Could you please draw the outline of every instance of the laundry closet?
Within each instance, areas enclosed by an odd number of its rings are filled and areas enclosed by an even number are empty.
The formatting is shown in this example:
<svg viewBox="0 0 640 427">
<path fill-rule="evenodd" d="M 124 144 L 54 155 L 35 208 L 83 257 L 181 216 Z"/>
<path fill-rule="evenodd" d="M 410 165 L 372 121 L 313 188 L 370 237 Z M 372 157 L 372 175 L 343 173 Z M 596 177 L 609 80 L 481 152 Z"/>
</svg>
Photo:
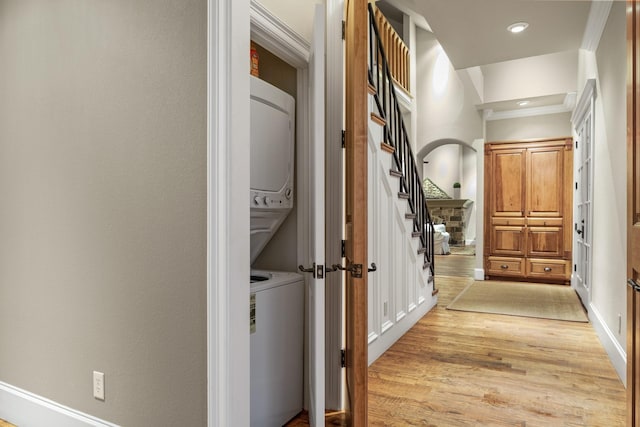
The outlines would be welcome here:
<svg viewBox="0 0 640 427">
<path fill-rule="evenodd" d="M 297 70 L 258 44 L 251 42 L 251 94 L 250 129 L 251 137 L 250 198 L 251 273 L 250 288 L 250 334 L 251 426 L 260 427 L 281 426 L 302 410 L 304 393 L 304 277 L 296 271 L 297 245 L 297 207 L 295 170 Z"/>
</svg>

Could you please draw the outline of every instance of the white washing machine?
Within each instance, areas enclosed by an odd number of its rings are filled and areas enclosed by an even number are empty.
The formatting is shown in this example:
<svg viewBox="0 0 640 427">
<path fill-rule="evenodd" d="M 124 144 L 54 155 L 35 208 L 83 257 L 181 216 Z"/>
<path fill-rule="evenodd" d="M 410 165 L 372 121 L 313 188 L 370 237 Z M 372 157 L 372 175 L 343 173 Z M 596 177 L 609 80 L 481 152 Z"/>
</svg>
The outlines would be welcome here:
<svg viewBox="0 0 640 427">
<path fill-rule="evenodd" d="M 250 286 L 251 298 L 250 370 L 251 406 L 250 423 L 251 427 L 280 427 L 303 410 L 303 357 L 304 335 L 304 279 L 299 273 L 253 270 L 251 274 L 251 282 Z"/>
</svg>

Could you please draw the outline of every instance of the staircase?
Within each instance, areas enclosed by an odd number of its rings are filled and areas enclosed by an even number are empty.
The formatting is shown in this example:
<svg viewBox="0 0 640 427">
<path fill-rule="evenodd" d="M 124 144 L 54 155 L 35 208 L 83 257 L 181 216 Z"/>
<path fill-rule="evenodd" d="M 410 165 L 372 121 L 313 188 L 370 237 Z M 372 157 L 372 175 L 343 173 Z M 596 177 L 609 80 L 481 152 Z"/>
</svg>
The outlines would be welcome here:
<svg viewBox="0 0 640 427">
<path fill-rule="evenodd" d="M 369 68 L 368 72 L 369 90 L 369 213 L 369 258 L 378 264 L 378 272 L 371 274 L 369 281 L 369 364 L 375 360 L 436 304 L 438 291 L 435 287 L 434 274 L 434 242 L 433 229 L 420 177 L 396 94 L 396 87 L 385 53 L 382 40 L 390 38 L 386 36 L 381 37 L 376 22 L 380 20 L 369 3 Z"/>
</svg>

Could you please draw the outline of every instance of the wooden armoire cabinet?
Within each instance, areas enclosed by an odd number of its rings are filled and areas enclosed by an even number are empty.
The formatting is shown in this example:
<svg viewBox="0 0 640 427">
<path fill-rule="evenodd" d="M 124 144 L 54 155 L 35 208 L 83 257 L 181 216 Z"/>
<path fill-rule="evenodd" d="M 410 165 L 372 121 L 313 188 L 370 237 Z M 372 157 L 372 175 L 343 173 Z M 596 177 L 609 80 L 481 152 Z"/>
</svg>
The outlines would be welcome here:
<svg viewBox="0 0 640 427">
<path fill-rule="evenodd" d="M 571 138 L 551 139 L 489 143 L 485 145 L 485 220 L 484 249 L 485 273 L 489 278 L 496 277 L 520 280 L 548 282 L 568 282 L 571 275 L 572 231 L 572 193 L 573 155 Z"/>
</svg>

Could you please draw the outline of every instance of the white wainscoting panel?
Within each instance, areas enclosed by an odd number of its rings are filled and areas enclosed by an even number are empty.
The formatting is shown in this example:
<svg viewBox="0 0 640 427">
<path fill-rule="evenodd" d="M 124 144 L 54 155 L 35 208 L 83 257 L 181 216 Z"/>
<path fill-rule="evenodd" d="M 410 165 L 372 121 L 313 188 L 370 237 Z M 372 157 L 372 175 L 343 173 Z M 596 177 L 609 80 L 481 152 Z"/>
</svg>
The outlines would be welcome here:
<svg viewBox="0 0 640 427">
<path fill-rule="evenodd" d="M 432 296 L 432 287 L 429 281 L 430 271 L 423 269 L 423 256 L 417 253 L 420 246 L 419 239 L 411 236 L 413 229 L 413 221 L 405 219 L 405 213 L 410 213 L 407 201 L 398 198 L 400 179 L 389 174 L 393 166 L 393 155 L 381 150 L 382 127 L 370 121 L 369 128 L 368 176 L 369 180 L 368 194 L 369 198 L 368 212 L 369 242 L 368 240 L 369 262 L 377 263 L 377 271 L 369 274 L 368 306 L 369 364 L 376 360 L 437 303 L 437 296 Z M 375 108 L 370 96 L 370 109 Z"/>
</svg>

